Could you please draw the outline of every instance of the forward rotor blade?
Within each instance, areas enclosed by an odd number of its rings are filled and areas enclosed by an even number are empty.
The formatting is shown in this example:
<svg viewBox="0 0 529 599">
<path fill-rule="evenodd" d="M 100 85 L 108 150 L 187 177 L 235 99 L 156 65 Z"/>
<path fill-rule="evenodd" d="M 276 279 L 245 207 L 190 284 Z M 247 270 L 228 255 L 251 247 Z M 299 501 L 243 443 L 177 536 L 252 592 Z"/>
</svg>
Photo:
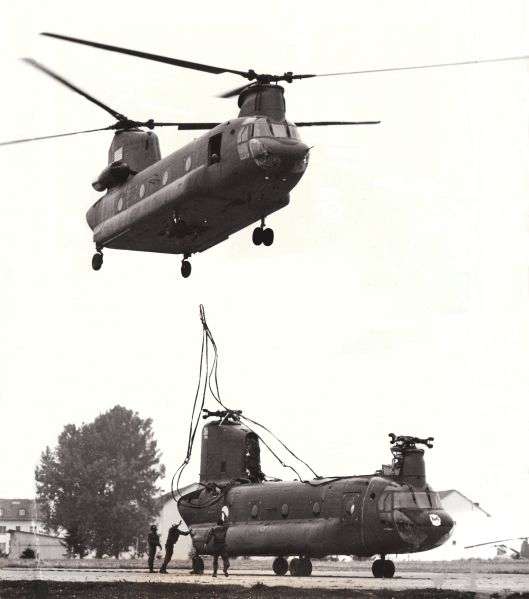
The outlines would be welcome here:
<svg viewBox="0 0 529 599">
<path fill-rule="evenodd" d="M 163 56 L 119 47 L 80 39 L 46 32 L 42 32 L 41 35 L 93 47 L 104 50 L 130 55 L 141 58 L 151 60 L 185 68 L 216 74 L 226 73 L 227 72 L 247 77 L 249 73 L 241 71 L 217 67 Z"/>
<path fill-rule="evenodd" d="M 317 126 L 323 126 L 346 125 L 371 125 L 378 124 L 382 121 L 363 121 L 359 122 L 341 121 L 319 121 L 317 122 L 297 122 L 294 124 L 298 127 Z"/>
<path fill-rule="evenodd" d="M 92 132 L 103 131 L 112 129 L 112 126 L 103 128 L 80 131 L 68 133 L 58 134 L 46 136 L 42 136 L 38 137 L 15 140 L 4 142 L 0 142 L 0 146 L 9 145 L 40 140 L 69 136 Z"/>
<path fill-rule="evenodd" d="M 221 123 L 205 123 L 207 122 L 199 123 L 200 122 L 192 123 L 187 123 L 165 122 L 155 122 L 152 127 L 176 126 L 180 130 L 202 130 L 211 129 L 215 127 Z"/>
<path fill-rule="evenodd" d="M 464 61 L 410 66 L 385 68 L 377 69 L 344 72 L 330 73 L 314 75 L 308 75 L 313 76 L 322 77 L 348 75 L 373 73 L 412 70 L 447 67 L 479 64 L 529 59 L 529 55 L 522 56 L 518 56 L 478 60 Z"/>
<path fill-rule="evenodd" d="M 81 95 L 90 101 L 103 109 L 118 120 L 123 119 L 124 116 L 98 100 L 86 92 L 85 92 L 73 84 L 33 59 L 29 58 L 22 58 L 22 60 L 56 80 L 75 92 Z"/>
</svg>

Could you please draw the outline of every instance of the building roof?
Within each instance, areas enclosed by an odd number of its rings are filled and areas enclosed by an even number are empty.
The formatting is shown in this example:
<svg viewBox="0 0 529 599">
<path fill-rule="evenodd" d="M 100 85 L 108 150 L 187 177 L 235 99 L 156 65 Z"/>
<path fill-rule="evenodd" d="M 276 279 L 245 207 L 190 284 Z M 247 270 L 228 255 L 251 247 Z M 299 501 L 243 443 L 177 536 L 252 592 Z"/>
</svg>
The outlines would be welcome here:
<svg viewBox="0 0 529 599">
<path fill-rule="evenodd" d="M 52 535 L 43 533 L 39 533 L 26 531 L 20 531 L 9 529 L 7 532 L 12 536 L 29 536 L 33 538 L 50 538 L 54 539 L 63 540 L 63 538 L 56 535 Z"/>
<path fill-rule="evenodd" d="M 0 498 L 0 522 L 5 521 L 43 521 L 43 515 L 37 502 L 33 499 L 8 499 Z M 24 510 L 24 514 L 22 516 L 19 510 Z"/>
<path fill-rule="evenodd" d="M 478 502 L 474 502 L 459 491 L 455 489 L 450 489 L 448 490 L 438 492 L 442 502 L 444 498 L 450 495 L 457 495 L 467 502 L 472 509 L 480 510 L 482 512 L 488 517 L 491 517 L 491 514 L 490 514 L 482 508 Z"/>
</svg>

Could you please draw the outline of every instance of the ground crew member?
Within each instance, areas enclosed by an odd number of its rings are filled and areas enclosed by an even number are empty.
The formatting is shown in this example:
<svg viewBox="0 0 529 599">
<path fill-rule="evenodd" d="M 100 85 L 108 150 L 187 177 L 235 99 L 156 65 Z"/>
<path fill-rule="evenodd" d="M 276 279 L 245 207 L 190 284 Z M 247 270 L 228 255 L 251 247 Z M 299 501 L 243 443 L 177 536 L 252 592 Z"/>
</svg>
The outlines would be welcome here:
<svg viewBox="0 0 529 599">
<path fill-rule="evenodd" d="M 152 525 L 150 528 L 150 531 L 148 535 L 148 547 L 149 551 L 148 556 L 148 560 L 149 572 L 153 573 L 154 560 L 156 553 L 157 547 L 162 548 L 160 543 L 156 525 Z"/>
<path fill-rule="evenodd" d="M 181 531 L 178 527 L 182 523 L 182 519 L 178 524 L 173 524 L 169 529 L 167 539 L 165 545 L 165 556 L 159 573 L 167 573 L 167 566 L 170 561 L 173 554 L 174 546 L 178 539 L 180 535 L 186 536 L 190 534 L 190 532 Z"/>
<path fill-rule="evenodd" d="M 218 561 L 219 556 L 222 557 L 224 575 L 228 578 L 228 570 L 230 566 L 227 551 L 226 537 L 228 526 L 224 524 L 222 519 L 219 519 L 216 526 L 212 527 L 208 532 L 204 546 L 205 548 L 211 539 L 213 539 L 213 544 L 212 548 L 213 556 L 213 577 L 217 577 Z"/>
</svg>

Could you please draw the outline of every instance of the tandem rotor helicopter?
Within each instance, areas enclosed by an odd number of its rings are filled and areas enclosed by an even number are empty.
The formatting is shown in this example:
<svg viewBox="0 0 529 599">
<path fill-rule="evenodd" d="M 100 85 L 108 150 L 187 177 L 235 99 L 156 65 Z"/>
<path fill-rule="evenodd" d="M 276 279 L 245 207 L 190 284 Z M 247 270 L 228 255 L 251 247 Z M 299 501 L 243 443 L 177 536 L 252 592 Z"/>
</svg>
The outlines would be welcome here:
<svg viewBox="0 0 529 599">
<path fill-rule="evenodd" d="M 312 559 L 328 555 L 381 556 L 372 563 L 372 574 L 378 578 L 392 578 L 395 572 L 395 565 L 386 555 L 425 551 L 440 546 L 450 537 L 455 522 L 442 506 L 439 496 L 426 481 L 423 446 L 433 448 L 433 439 L 390 434 L 393 462 L 372 474 L 357 476 L 318 476 L 307 463 L 299 458 L 267 428 L 237 410 L 229 410 L 220 399 L 217 374 L 218 354 L 201 305 L 203 336 L 200 377 L 192 412 L 186 458 L 174 474 L 171 487 L 181 517 L 189 528 L 194 548 L 193 573 L 202 574 L 204 569 L 203 555 L 212 554 L 212 547 L 207 544 L 207 532 L 221 519 L 228 527 L 226 539 L 229 556 L 274 556 L 273 569 L 276 575 L 311 576 Z M 202 427 L 200 474 L 199 481 L 184 488 L 179 487 L 180 476 L 190 459 L 202 411 L 204 419 L 215 418 Z M 285 481 L 268 477 L 261 471 L 260 442 L 284 465 L 297 475 L 297 480 Z M 255 430 L 256 426 L 264 430 L 267 437 L 272 436 L 298 461 L 306 466 L 315 477 L 309 480 L 303 480 L 294 468 L 284 463 Z M 217 412 L 204 409 L 207 387 L 221 407 Z M 214 358 L 211 369 L 208 362 L 208 343 L 213 346 Z"/>
<path fill-rule="evenodd" d="M 93 270 L 99 270 L 103 263 L 103 249 L 107 248 L 175 254 L 182 254 L 181 273 L 186 279 L 191 273 L 190 255 L 208 249 L 228 239 L 230 235 L 254 223 L 261 223 L 253 230 L 253 244 L 269 246 L 274 242 L 274 231 L 265 224 L 266 217 L 289 204 L 289 194 L 303 176 L 309 161 L 309 147 L 301 141 L 298 127 L 377 124 L 381 121 L 317 121 L 293 123 L 286 118 L 284 88 L 277 84 L 308 78 L 464 65 L 522 59 L 528 56 L 322 74 L 296 74 L 292 72 L 276 75 L 229 69 L 143 52 L 51 33 L 42 33 L 44 36 L 212 74 L 230 73 L 247 79 L 249 83 L 223 94 L 223 99 L 238 96 L 239 116 L 223 122 L 179 122 L 139 121 L 128 118 L 31 58 L 25 61 L 109 113 L 116 119 L 115 123 L 103 128 L 4 142 L 0 145 L 4 145 L 106 130 L 116 131 L 108 152 L 108 164 L 92 184 L 95 190 L 106 193 L 89 208 L 86 217 L 93 234 L 96 251 L 92 259 Z M 174 126 L 182 130 L 209 130 L 205 134 L 162 159 L 158 139 L 152 128 Z"/>
</svg>

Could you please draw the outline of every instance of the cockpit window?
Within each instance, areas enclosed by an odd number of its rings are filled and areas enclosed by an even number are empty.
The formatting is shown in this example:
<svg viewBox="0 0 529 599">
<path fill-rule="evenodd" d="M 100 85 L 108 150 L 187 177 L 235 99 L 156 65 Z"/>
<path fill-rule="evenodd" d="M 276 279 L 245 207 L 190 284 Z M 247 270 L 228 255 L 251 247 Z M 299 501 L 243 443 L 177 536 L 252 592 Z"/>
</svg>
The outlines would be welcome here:
<svg viewBox="0 0 529 599">
<path fill-rule="evenodd" d="M 281 124 L 271 123 L 272 132 L 275 137 L 281 137 L 285 138 L 288 137 L 287 128 L 285 124 Z"/>
<path fill-rule="evenodd" d="M 438 509 L 442 509 L 442 505 L 438 494 L 431 491 L 424 492 L 405 491 L 394 492 L 394 508 L 409 508 Z"/>
<path fill-rule="evenodd" d="M 253 136 L 256 137 L 269 137 L 272 135 L 269 123 L 266 119 L 260 118 L 255 121 L 254 125 Z"/>
<path fill-rule="evenodd" d="M 299 132 L 296 126 L 291 122 L 287 122 L 289 134 L 292 139 L 300 140 L 300 137 Z"/>
<path fill-rule="evenodd" d="M 246 125 L 240 129 L 238 136 L 238 143 L 244 142 L 248 140 L 250 136 L 250 131 L 251 125 Z"/>
</svg>

